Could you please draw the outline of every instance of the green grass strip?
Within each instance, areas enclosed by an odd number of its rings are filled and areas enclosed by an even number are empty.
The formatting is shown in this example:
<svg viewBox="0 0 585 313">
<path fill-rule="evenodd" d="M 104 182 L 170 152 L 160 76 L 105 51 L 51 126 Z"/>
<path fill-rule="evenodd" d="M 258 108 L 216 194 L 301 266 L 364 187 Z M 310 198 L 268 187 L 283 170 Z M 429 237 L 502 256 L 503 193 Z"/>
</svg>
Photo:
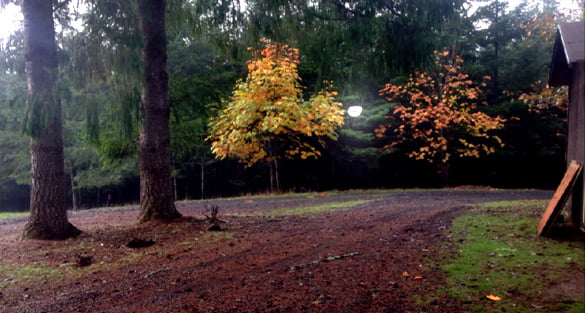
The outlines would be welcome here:
<svg viewBox="0 0 585 313">
<path fill-rule="evenodd" d="M 268 211 L 261 212 L 243 213 L 235 213 L 232 215 L 241 216 L 290 216 L 302 215 L 315 214 L 325 212 L 329 212 L 346 210 L 358 205 L 372 201 L 373 200 L 353 200 L 349 201 L 335 202 L 330 202 L 314 206 L 295 207 L 291 208 L 276 209 Z"/>
<path fill-rule="evenodd" d="M 17 217 L 28 216 L 29 214 L 29 212 L 0 212 L 0 219 L 14 218 Z"/>
</svg>

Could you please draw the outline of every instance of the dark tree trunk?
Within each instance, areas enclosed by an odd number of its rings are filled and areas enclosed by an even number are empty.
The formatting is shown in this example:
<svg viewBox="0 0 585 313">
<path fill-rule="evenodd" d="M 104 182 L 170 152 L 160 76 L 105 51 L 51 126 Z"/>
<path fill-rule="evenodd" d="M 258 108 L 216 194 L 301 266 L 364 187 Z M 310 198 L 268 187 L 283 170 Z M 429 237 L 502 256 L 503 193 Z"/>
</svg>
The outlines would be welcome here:
<svg viewBox="0 0 585 313">
<path fill-rule="evenodd" d="M 177 178 L 175 177 L 172 178 L 173 182 L 173 183 L 174 201 L 177 201 L 178 199 L 177 181 Z"/>
<path fill-rule="evenodd" d="M 280 182 L 279 169 L 278 165 L 278 161 L 276 158 L 268 162 L 269 171 L 270 185 L 270 192 L 273 193 L 281 193 Z"/>
<path fill-rule="evenodd" d="M 53 17 L 52 1 L 40 0 L 22 0 L 21 7 L 24 17 L 25 50 L 24 54 L 28 87 L 28 97 L 30 104 L 28 127 L 32 135 L 30 146 L 32 179 L 31 186 L 30 213 L 29 219 L 23 230 L 23 238 L 40 239 L 64 239 L 78 235 L 80 231 L 68 221 L 65 203 L 65 176 L 62 138 L 61 109 L 60 102 L 54 97 L 54 86 L 57 75 L 58 60 Z"/>
<path fill-rule="evenodd" d="M 449 186 L 449 172 L 450 164 L 447 162 L 442 162 L 440 166 L 439 175 L 440 173 L 440 181 L 441 187 L 443 187 L 444 188 Z"/>
<path fill-rule="evenodd" d="M 138 221 L 143 222 L 155 219 L 174 219 L 182 216 L 175 208 L 171 174 L 170 155 L 169 120 L 170 109 L 168 98 L 168 75 L 166 71 L 167 53 L 165 27 L 165 0 L 139 0 L 139 8 L 140 28 L 143 40 L 142 58 L 144 65 L 144 88 L 142 99 L 144 118 L 140 134 L 140 196 L 141 212 Z"/>
<path fill-rule="evenodd" d="M 272 162 L 268 162 L 269 170 L 270 191 L 271 193 L 275 193 L 275 189 L 274 174 L 274 166 Z"/>
<path fill-rule="evenodd" d="M 75 184 L 73 166 L 70 173 L 70 178 L 72 202 L 72 208 L 74 211 L 78 209 L 78 199 Z"/>
<path fill-rule="evenodd" d="M 278 159 L 276 158 L 275 157 L 273 162 L 274 164 L 274 173 L 275 177 L 274 179 L 276 186 L 276 192 L 281 193 L 280 180 L 279 170 Z"/>
<path fill-rule="evenodd" d="M 200 175 L 201 177 L 200 181 L 200 185 L 201 199 L 205 199 L 205 161 L 203 157 L 201 157 L 200 160 Z"/>
<path fill-rule="evenodd" d="M 280 193 L 281 189 L 280 188 L 280 180 L 279 173 L 278 160 L 276 156 L 278 154 L 274 151 L 277 149 L 274 142 L 269 142 L 268 147 L 269 161 L 268 161 L 270 181 L 270 193 Z"/>
<path fill-rule="evenodd" d="M 499 94 L 499 75 L 498 71 L 499 67 L 499 47 L 500 33 L 498 28 L 496 25 L 496 31 L 494 41 L 494 62 L 492 82 L 493 82 L 494 94 Z M 499 1 L 496 1 L 496 5 L 495 7 L 496 11 L 495 13 L 494 24 L 497 25 L 500 19 L 499 13 L 500 15 L 500 5 Z"/>
</svg>

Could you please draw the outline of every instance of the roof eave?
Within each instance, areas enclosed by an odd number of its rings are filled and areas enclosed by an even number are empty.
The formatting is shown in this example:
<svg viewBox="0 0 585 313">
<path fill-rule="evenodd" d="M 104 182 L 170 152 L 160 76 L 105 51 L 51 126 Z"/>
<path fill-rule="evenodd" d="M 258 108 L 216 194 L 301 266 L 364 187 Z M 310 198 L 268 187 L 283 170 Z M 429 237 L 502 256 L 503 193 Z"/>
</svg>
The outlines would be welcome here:
<svg viewBox="0 0 585 313">
<path fill-rule="evenodd" d="M 562 41 L 560 30 L 557 30 L 555 41 L 553 48 L 553 53 L 550 65 L 548 84 L 550 86 L 559 86 L 568 85 L 568 76 L 569 66 L 568 59 L 564 45 Z"/>
</svg>

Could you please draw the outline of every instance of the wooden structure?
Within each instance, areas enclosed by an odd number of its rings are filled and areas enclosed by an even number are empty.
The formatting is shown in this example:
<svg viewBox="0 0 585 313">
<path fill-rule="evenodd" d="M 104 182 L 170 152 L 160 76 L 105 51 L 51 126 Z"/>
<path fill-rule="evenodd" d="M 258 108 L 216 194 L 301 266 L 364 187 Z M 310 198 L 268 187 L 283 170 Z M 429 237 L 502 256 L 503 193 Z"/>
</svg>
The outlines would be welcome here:
<svg viewBox="0 0 585 313">
<path fill-rule="evenodd" d="M 572 161 L 567 170 L 564 177 L 545 211 L 545 212 L 538 225 L 537 231 L 539 235 L 545 235 L 550 229 L 566 203 L 572 190 L 578 178 L 582 171 L 582 166 L 575 161 Z"/>
<path fill-rule="evenodd" d="M 569 85 L 569 90 L 567 154 L 567 165 L 574 161 L 581 165 L 585 165 L 585 22 L 574 22 L 572 23 L 561 23 L 558 28 L 554 46 L 548 82 L 550 86 L 558 86 Z M 572 199 L 570 200 L 571 218 L 580 228 L 585 230 L 585 218 L 584 214 L 585 198 L 585 176 L 581 172 L 573 188 Z"/>
</svg>

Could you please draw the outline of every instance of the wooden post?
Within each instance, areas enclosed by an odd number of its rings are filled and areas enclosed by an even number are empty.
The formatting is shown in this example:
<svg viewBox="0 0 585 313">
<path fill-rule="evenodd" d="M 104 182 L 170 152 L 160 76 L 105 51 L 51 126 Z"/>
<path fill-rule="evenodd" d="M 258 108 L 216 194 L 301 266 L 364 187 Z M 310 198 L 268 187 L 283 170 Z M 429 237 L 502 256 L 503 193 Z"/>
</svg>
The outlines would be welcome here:
<svg viewBox="0 0 585 313">
<path fill-rule="evenodd" d="M 558 216 L 566 203 L 575 185 L 576 180 L 584 166 L 573 160 L 570 164 L 561 182 L 548 205 L 538 225 L 538 234 L 542 235 L 547 233 Z"/>
</svg>

